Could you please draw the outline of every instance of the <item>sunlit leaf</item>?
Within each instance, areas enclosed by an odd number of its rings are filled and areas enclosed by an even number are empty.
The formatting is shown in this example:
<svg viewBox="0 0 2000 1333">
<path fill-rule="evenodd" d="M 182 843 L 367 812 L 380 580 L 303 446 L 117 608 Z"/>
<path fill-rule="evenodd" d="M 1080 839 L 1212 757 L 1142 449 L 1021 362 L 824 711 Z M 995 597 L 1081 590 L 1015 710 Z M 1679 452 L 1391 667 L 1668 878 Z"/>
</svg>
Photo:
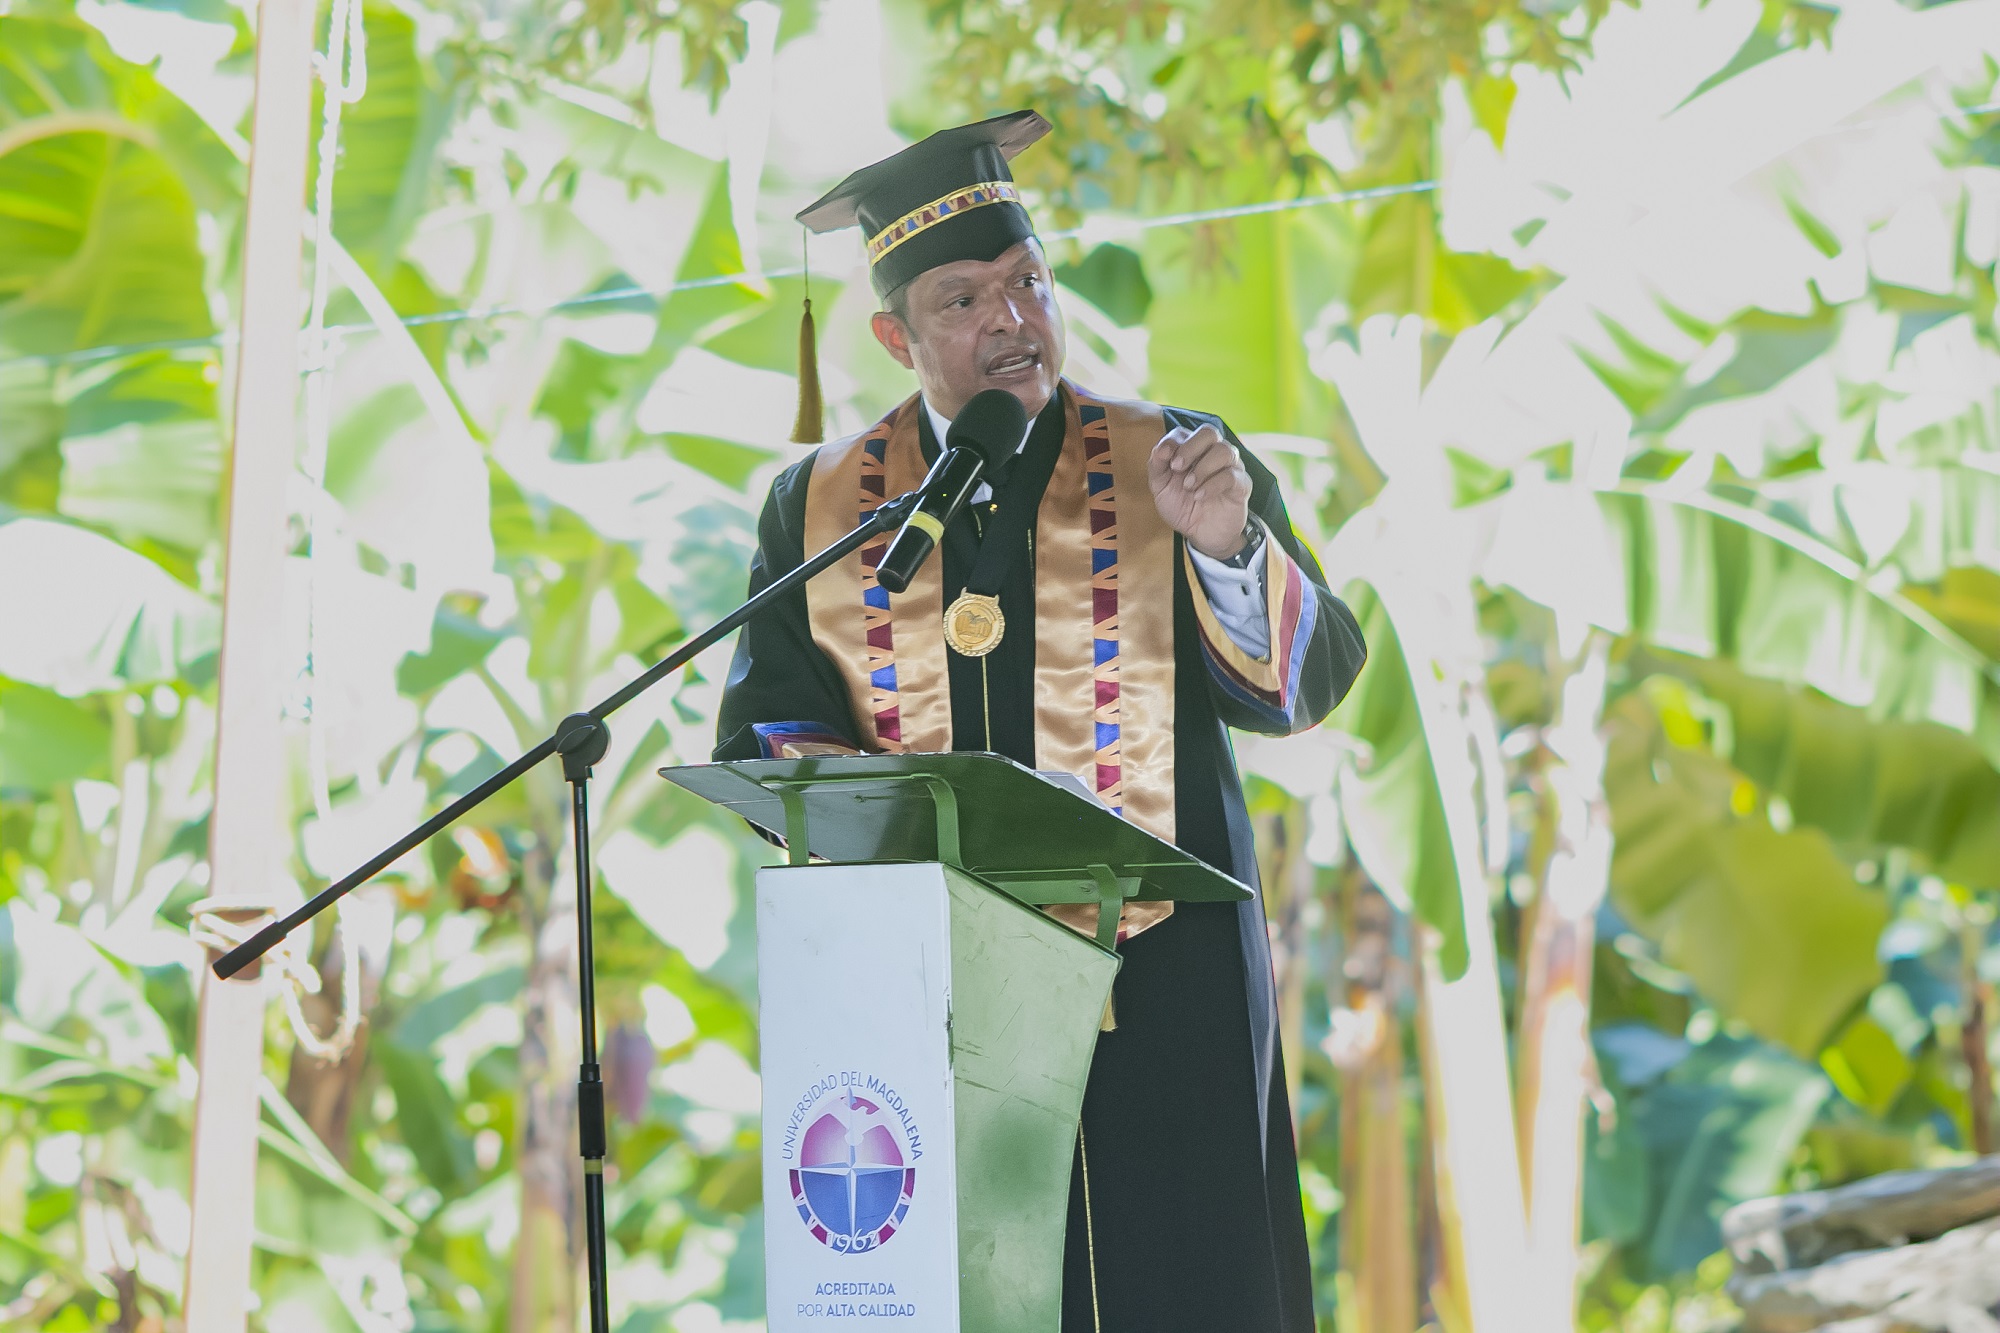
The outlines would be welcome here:
<svg viewBox="0 0 2000 1333">
<path fill-rule="evenodd" d="M 538 681 L 562 680 L 580 661 L 585 647 L 587 620 L 596 586 L 586 589 L 584 572 L 574 570 L 541 588 L 541 607 L 530 634 L 529 676 Z"/>
<path fill-rule="evenodd" d="M 0 348 L 46 353 L 110 344 L 204 338 L 214 330 L 203 282 L 204 261 L 197 242 L 193 204 L 185 185 L 164 157 L 131 139 L 99 133 L 70 133 L 33 141 L 0 158 Z"/>
<path fill-rule="evenodd" d="M 1729 713 L 1728 759 L 1736 769 L 1783 798 L 1795 823 L 1823 830 L 1838 842 L 1867 849 L 1893 846 L 1918 851 L 1935 871 L 1956 882 L 2000 886 L 2000 773 L 1973 737 L 1935 724 L 1872 719 L 1865 711 L 1733 671 L 1724 663 L 1689 660 L 1669 664 Z"/>
<path fill-rule="evenodd" d="M 353 1177 L 268 1079 L 261 1081 L 260 1100 L 266 1118 L 258 1127 L 259 1143 L 280 1154 L 300 1170 L 358 1204 L 400 1234 L 408 1236 L 416 1232 L 415 1224 L 400 1209 Z"/>
<path fill-rule="evenodd" d="M 695 969 L 678 950 L 672 950 L 653 978 L 686 1004 L 702 1037 L 726 1043 L 741 1053 L 753 1057 L 757 1049 L 757 1032 L 754 1011 L 740 996 Z"/>
<path fill-rule="evenodd" d="M 1485 130 L 1497 148 L 1504 148 L 1508 119 L 1518 90 L 1516 82 L 1510 75 L 1484 75 L 1474 81 L 1469 94 L 1475 117 L 1480 127 Z"/>
<path fill-rule="evenodd" d="M 44 689 L 0 680 L 0 787 L 45 792 L 60 784 L 83 778 L 101 778 L 107 775 L 106 759 L 110 730 L 100 710 Z"/>
<path fill-rule="evenodd" d="M 52 376 L 47 366 L 37 362 L 17 361 L 0 367 L 0 479 L 31 453 L 54 446 L 60 437 L 64 411 L 53 397 Z M 8 497 L 4 483 L 0 483 L 0 504 Z"/>
<path fill-rule="evenodd" d="M 1678 361 L 1655 350 L 1616 321 L 1606 316 L 1599 316 L 1599 322 L 1618 355 L 1617 360 L 1579 346 L 1576 354 L 1635 417 L 1644 418 L 1673 392 L 1685 369 Z"/>
<path fill-rule="evenodd" d="M 671 434 L 664 437 L 668 452 L 676 459 L 735 489 L 745 488 L 754 472 L 780 456 L 775 451 L 705 436 Z"/>
<path fill-rule="evenodd" d="M 1720 1217 L 1732 1204 L 1771 1193 L 1792 1150 L 1817 1113 L 1828 1091 L 1825 1079 L 1810 1068 L 1758 1043 L 1719 1037 L 1698 1048 L 1659 1083 L 1624 1104 L 1647 1148 L 1655 1191 L 1644 1261 L 1651 1273 L 1686 1271 L 1721 1247 Z"/>
<path fill-rule="evenodd" d="M 344 109 L 334 187 L 334 227 L 337 238 L 372 272 L 390 264 L 432 187 L 434 156 L 449 122 L 450 106 L 438 86 L 432 65 L 419 57 L 415 22 L 406 12 L 385 4 L 364 5 L 367 86 L 364 98 Z M 315 82 L 314 123 L 318 125 L 322 86 Z"/>
<path fill-rule="evenodd" d="M 507 1002 L 519 996 L 525 981 L 525 974 L 519 966 L 509 964 L 494 967 L 461 984 L 425 998 L 407 1011 L 389 1035 L 394 1043 L 407 1051 L 425 1051 L 457 1029 L 485 1005 Z"/>
<path fill-rule="evenodd" d="M 1438 237 L 1435 204 L 1428 194 L 1410 193 L 1391 197 L 1371 206 L 1360 239 L 1360 251 L 1348 297 L 1352 323 L 1359 324 L 1374 314 L 1431 314 L 1437 277 L 1437 261 L 1442 244 Z M 1420 156 L 1412 153 L 1407 160 L 1413 168 Z"/>
<path fill-rule="evenodd" d="M 599 538 L 574 512 L 538 499 L 530 499 L 498 463 L 488 459 L 492 534 L 498 556 L 504 560 L 535 558 L 566 563 L 584 559 L 599 543 Z"/>
<path fill-rule="evenodd" d="M 440 605 L 433 621 L 430 646 L 424 653 L 406 655 L 397 668 L 396 684 L 399 692 L 413 697 L 428 694 L 484 660 L 507 635 L 506 631 L 486 628 L 473 615 L 447 602 Z"/>
<path fill-rule="evenodd" d="M 144 144 L 163 155 L 197 204 L 217 210 L 232 205 L 242 190 L 243 164 L 196 112 L 162 86 L 151 67 L 119 58 L 98 30 L 61 6 L 46 6 L 30 14 L 19 7 L 8 16 L 6 40 L 0 43 L 0 138 L 26 139 L 94 124 Z M 216 18 L 226 23 L 241 20 L 225 8 Z"/>
<path fill-rule="evenodd" d="M 1139 255 L 1127 247 L 1113 243 L 1097 245 L 1078 265 L 1058 265 L 1054 275 L 1065 286 L 1077 292 L 1121 326 L 1132 327 L 1145 321 L 1153 301 L 1153 291 L 1147 279 L 1143 262 Z"/>
<path fill-rule="evenodd" d="M 1875 943 L 1889 916 L 1883 895 L 1862 888 L 1819 831 L 1778 832 L 1756 809 L 1742 809 L 1740 779 L 1720 759 L 1669 743 L 1645 698 L 1634 693 L 1614 708 L 1605 778 L 1616 842 L 1611 874 L 1612 901 L 1638 932 L 1659 946 L 1665 963 L 1691 978 L 1704 998 L 1766 1039 L 1811 1058 L 1843 1019 L 1883 977 Z"/>
<path fill-rule="evenodd" d="M 1784 202 L 1788 213 L 1801 232 L 1822 255 L 1832 259 L 1840 253 L 1841 247 L 1838 237 L 1829 230 L 1824 223 L 1800 202 L 1788 197 Z"/>
<path fill-rule="evenodd" d="M 64 428 L 67 435 L 92 435 L 124 425 L 212 419 L 217 413 L 220 366 L 213 350 L 192 352 L 151 352 L 95 361 L 66 370 L 64 390 Z"/>
<path fill-rule="evenodd" d="M 573 339 L 564 342 L 537 402 L 535 411 L 554 420 L 562 431 L 562 440 L 557 452 L 559 457 L 584 460 L 593 456 L 593 425 L 600 413 L 633 393 L 643 381 L 643 367 L 630 358 L 610 355 Z"/>
<path fill-rule="evenodd" d="M 41 572 L 35 579 L 0 579 L 0 627 L 36 626 L 36 632 L 0 633 L 0 675 L 70 693 L 89 692 L 117 684 L 169 680 L 216 651 L 220 637 L 220 616 L 213 604 L 178 582 L 157 565 L 109 539 L 68 524 L 35 519 L 0 522 L 0 569 L 35 569 Z"/>
<path fill-rule="evenodd" d="M 1149 393 L 1159 401 L 1190 406 L 1222 415 L 1235 430 L 1323 435 L 1332 409 L 1332 390 L 1310 370 L 1303 342 L 1290 331 L 1311 322 L 1337 296 L 1354 260 L 1340 221 L 1319 211 L 1246 218 L 1216 226 L 1229 278 L 1190 265 L 1186 238 L 1149 233 L 1143 252 L 1153 298 L 1148 314 Z"/>
<path fill-rule="evenodd" d="M 1371 878 L 1390 896 L 1440 933 L 1440 963 L 1448 980 L 1463 974 L 1467 960 L 1466 930 L 1451 837 L 1401 644 L 1378 598 L 1368 595 L 1350 600 L 1369 646 L 1370 664 L 1328 723 L 1369 746 L 1368 760 L 1342 775 L 1339 792 L 1349 839 Z"/>
<path fill-rule="evenodd" d="M 1684 105 L 1725 82 L 1779 55 L 1784 49 L 1774 25 L 1760 23 L 1747 37 L 1737 51 L 1725 65 L 1698 85 L 1683 101 Z"/>
<path fill-rule="evenodd" d="M 1870 1015 L 1858 1015 L 1820 1054 L 1820 1064 L 1836 1088 L 1850 1101 L 1877 1116 L 1886 1113 L 1911 1080 L 1915 1066 L 1894 1040 Z"/>
<path fill-rule="evenodd" d="M 612 589 L 621 618 L 616 650 L 648 658 L 655 656 L 666 645 L 684 636 L 685 632 L 674 609 L 636 577 L 627 577 L 616 582 Z"/>
<path fill-rule="evenodd" d="M 219 424 L 210 419 L 146 422 L 130 421 L 93 435 L 70 435 L 62 443 L 64 470 L 59 511 L 69 517 L 109 530 L 126 538 L 146 537 L 191 550 L 199 550 L 213 538 L 223 461 Z"/>
<path fill-rule="evenodd" d="M 800 324 L 805 287 L 800 279 L 782 278 L 771 281 L 771 295 L 767 304 L 742 322 L 730 324 L 703 338 L 702 345 L 708 351 L 744 365 L 791 374 L 797 372 Z M 825 321 L 842 289 L 842 284 L 816 278 L 811 289 L 816 321 Z"/>
<path fill-rule="evenodd" d="M 1430 317 L 1441 330 L 1459 332 L 1502 312 L 1533 287 L 1538 275 L 1518 269 L 1505 259 L 1492 255 L 1445 252 L 1438 257 Z"/>
<path fill-rule="evenodd" d="M 1602 495 L 1606 512 L 1623 531 L 1632 630 L 1649 643 L 1693 655 L 1726 657 L 1751 674 L 1787 683 L 1804 684 L 1877 716 L 1936 721 L 1978 735 L 1986 709 L 1985 665 L 1974 648 L 1912 613 L 1916 608 L 1861 580 L 1851 562 L 1809 535 L 1756 510 L 1703 495 L 1666 496 L 1635 484 L 1629 493 Z"/>
<path fill-rule="evenodd" d="M 1936 588 L 1908 587 L 1904 593 L 1914 602 L 1938 617 L 1995 661 L 2000 661 L 2000 571 L 1976 567 L 1961 567 L 1947 570 Z"/>
<path fill-rule="evenodd" d="M 716 171 L 706 188 L 703 206 L 674 275 L 675 284 L 684 288 L 673 292 L 662 304 L 655 353 L 669 358 L 685 346 L 712 338 L 767 311 L 779 323 L 796 316 L 800 307 L 792 302 L 773 304 L 759 286 L 738 276 L 747 270 L 734 224 L 726 172 Z M 776 360 L 775 369 L 795 370 L 797 334 L 793 321 L 789 356 L 780 357 L 781 342 L 773 331 L 758 339 L 765 359 Z"/>
<path fill-rule="evenodd" d="M 380 1063 L 397 1103 L 396 1125 L 403 1142 L 410 1148 L 427 1180 L 448 1198 L 461 1192 L 474 1176 L 470 1144 L 457 1128 L 456 1102 L 438 1074 L 434 1058 L 425 1050 L 404 1050 L 390 1041 L 373 1047 L 373 1056 Z"/>
<path fill-rule="evenodd" d="M 1678 384 L 1660 400 L 1647 403 L 1637 429 L 1662 430 L 1704 404 L 1765 392 L 1774 387 L 1826 352 L 1833 344 L 1840 330 L 1832 310 L 1823 310 L 1802 318 L 1750 310 L 1724 327 L 1737 343 L 1734 353 L 1725 365 L 1698 385 Z"/>
<path fill-rule="evenodd" d="M 761 1163 L 757 1154 L 740 1153 L 721 1160 L 708 1172 L 695 1193 L 695 1199 L 703 1208 L 725 1216 L 736 1216 L 755 1206 L 761 1197 Z"/>
<path fill-rule="evenodd" d="M 69 1039 L 113 1070 L 130 1065 L 143 1073 L 172 1058 L 172 1039 L 126 968 L 110 958 L 73 925 L 45 919 L 19 900 L 0 906 L 7 928 L 0 936 L 0 962 L 13 979 L 7 1003 L 11 1013 L 30 1028 Z"/>
</svg>

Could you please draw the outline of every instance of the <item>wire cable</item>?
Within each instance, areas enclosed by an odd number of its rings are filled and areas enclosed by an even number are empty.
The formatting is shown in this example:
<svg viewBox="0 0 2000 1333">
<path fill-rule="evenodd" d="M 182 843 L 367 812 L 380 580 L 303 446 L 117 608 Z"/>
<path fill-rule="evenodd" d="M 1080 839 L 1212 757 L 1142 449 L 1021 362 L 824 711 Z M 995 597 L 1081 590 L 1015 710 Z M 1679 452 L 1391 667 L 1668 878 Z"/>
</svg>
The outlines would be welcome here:
<svg viewBox="0 0 2000 1333">
<path fill-rule="evenodd" d="M 1060 240 L 1127 235 L 1159 229 L 1430 192 L 1440 189 L 1443 181 L 1433 179 L 1151 217 L 1099 220 L 1084 226 L 1043 233 L 1043 240 Z M 680 292 L 725 286 L 759 284 L 770 279 L 804 276 L 803 265 L 755 272 L 744 271 L 687 280 L 660 287 L 629 285 L 606 289 L 542 305 L 507 304 L 401 316 L 399 322 L 407 328 L 518 316 L 538 317 L 591 306 L 638 300 L 659 300 Z M 0 371 L 17 364 L 69 365 L 152 351 L 188 351 L 233 345 L 235 334 L 224 332 L 201 338 L 150 341 L 76 349 L 66 353 L 24 355 L 0 360 Z M 1962 121 L 2000 110 L 2000 99 L 1935 113 L 1938 121 Z M 1892 124 L 1894 116 L 1829 127 L 1814 138 Z M 325 333 L 337 336 L 375 331 L 372 323 L 328 325 Z"/>
<path fill-rule="evenodd" d="M 408 328 L 519 316 L 538 317 L 570 310 L 637 300 L 658 300 L 680 292 L 735 285 L 761 284 L 768 279 L 800 277 L 807 273 L 803 265 L 752 272 L 744 271 L 686 280 L 663 287 L 629 285 L 605 289 L 541 305 L 505 304 L 401 316 L 399 323 Z M 1087 234 L 1123 235 L 1166 227 L 1180 226 L 1438 190 L 1441 181 L 1430 180 L 1336 193 L 1268 201 L 1211 210 L 1103 222 L 1041 234 L 1046 241 L 1075 239 Z M 107 345 L 50 354 L 32 354 L 0 360 L 0 369 L 18 364 L 69 365 L 155 351 L 191 351 L 233 345 L 236 334 L 227 330 L 207 337 Z M 373 332 L 373 323 L 325 325 L 324 334 L 334 337 Z"/>
</svg>

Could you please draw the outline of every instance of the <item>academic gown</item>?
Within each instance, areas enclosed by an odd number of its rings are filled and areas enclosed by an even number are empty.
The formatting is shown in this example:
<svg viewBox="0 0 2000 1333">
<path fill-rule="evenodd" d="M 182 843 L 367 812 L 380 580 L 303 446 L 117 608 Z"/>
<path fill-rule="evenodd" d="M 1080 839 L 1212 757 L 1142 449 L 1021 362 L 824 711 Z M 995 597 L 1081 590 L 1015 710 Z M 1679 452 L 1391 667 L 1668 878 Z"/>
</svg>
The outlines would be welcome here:
<svg viewBox="0 0 2000 1333">
<path fill-rule="evenodd" d="M 1081 1150 L 1072 1173 L 1064 1272 L 1063 1333 L 1311 1333 L 1314 1326 L 1310 1273 L 1262 893 L 1247 903 L 1179 903 L 1170 917 L 1122 943 L 1123 965 L 1114 984 L 1115 1030 L 1100 1035 L 1083 1106 Z M 1259 883 L 1252 832 L 1226 729 L 1270 730 L 1272 722 L 1225 694 L 1210 676 L 1178 539 L 1174 567 L 1176 844 L 1253 888 Z M 717 760 L 761 757 L 755 723 L 808 720 L 858 745 L 848 687 L 813 639 L 801 590 L 743 629 L 732 665 L 719 718 Z M 999 593 L 1007 628 L 1001 644 L 983 660 L 949 654 L 954 749 L 1002 753 L 1033 769 L 1034 572 L 1027 556 L 1015 561 Z M 1165 428 L 1217 425 L 1243 458 L 1252 478 L 1251 508 L 1304 573 L 1318 612 L 1301 669 L 1296 727 L 1315 725 L 1344 696 L 1366 657 L 1357 623 L 1292 530 L 1274 477 L 1215 416 L 1168 407 Z M 779 476 L 762 511 L 750 585 L 753 593 L 802 562 L 810 457 Z M 1064 440 L 1060 395 L 1041 414 L 999 483 L 1044 488 Z M 947 602 L 965 586 L 993 508 L 969 504 L 948 528 L 941 546 Z M 926 412 L 918 415 L 926 460 L 939 452 Z"/>
</svg>

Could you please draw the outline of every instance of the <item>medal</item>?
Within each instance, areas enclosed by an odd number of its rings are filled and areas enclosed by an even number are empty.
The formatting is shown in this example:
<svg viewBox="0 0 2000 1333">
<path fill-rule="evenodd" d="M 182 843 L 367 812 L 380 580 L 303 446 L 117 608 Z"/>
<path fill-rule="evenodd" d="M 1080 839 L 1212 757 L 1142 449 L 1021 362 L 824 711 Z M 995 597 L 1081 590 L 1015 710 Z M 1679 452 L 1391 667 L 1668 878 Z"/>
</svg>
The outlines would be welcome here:
<svg viewBox="0 0 2000 1333">
<path fill-rule="evenodd" d="M 1026 443 L 1009 476 L 998 482 L 987 522 L 977 524 L 981 541 L 962 593 L 943 611 L 942 634 L 949 649 L 966 658 L 983 658 L 1001 645 L 1007 625 L 998 594 L 1009 575 L 1025 556 L 1032 571 L 1033 530 L 1037 507 L 1064 443 L 1062 433 L 1048 429 Z"/>
<path fill-rule="evenodd" d="M 944 612 L 943 631 L 946 642 L 955 652 L 968 657 L 981 657 L 993 651 L 1004 637 L 1005 620 L 997 597 L 967 591 L 961 594 Z"/>
</svg>

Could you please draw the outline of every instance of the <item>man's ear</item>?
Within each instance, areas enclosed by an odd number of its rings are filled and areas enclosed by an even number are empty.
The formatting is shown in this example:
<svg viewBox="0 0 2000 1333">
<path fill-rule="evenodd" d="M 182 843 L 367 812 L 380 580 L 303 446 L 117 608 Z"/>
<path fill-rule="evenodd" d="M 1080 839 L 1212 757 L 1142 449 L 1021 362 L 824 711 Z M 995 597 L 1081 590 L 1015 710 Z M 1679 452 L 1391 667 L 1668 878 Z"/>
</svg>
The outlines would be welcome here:
<svg viewBox="0 0 2000 1333">
<path fill-rule="evenodd" d="M 878 311 L 871 317 L 871 329 L 878 341 L 896 361 L 908 369 L 914 369 L 908 331 L 902 320 L 887 311 Z"/>
</svg>

